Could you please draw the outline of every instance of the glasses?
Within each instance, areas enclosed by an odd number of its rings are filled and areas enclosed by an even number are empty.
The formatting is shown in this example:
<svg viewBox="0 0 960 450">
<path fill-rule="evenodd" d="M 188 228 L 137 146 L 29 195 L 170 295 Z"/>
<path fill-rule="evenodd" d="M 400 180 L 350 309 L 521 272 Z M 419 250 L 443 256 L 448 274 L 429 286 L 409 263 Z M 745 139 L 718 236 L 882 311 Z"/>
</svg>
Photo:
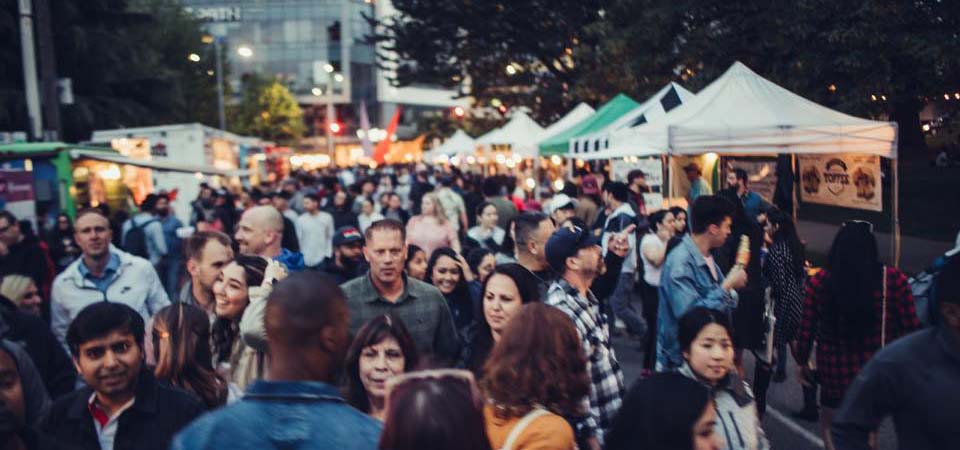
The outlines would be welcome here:
<svg viewBox="0 0 960 450">
<path fill-rule="evenodd" d="M 870 222 L 862 220 L 850 220 L 843 222 L 842 227 L 855 226 L 866 227 L 870 233 L 874 233 L 874 225 Z"/>
</svg>

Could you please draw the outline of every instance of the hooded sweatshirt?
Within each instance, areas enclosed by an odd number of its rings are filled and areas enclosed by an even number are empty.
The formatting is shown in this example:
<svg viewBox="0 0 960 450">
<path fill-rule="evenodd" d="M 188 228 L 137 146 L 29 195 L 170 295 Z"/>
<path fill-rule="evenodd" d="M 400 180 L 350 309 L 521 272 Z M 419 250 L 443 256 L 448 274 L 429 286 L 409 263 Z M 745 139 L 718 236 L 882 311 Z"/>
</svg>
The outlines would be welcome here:
<svg viewBox="0 0 960 450">
<path fill-rule="evenodd" d="M 715 386 L 710 386 L 697 376 L 685 361 L 679 370 L 680 374 L 700 382 L 710 388 L 714 402 L 717 418 L 715 429 L 718 436 L 724 441 L 727 450 L 768 450 L 770 445 L 761 426 L 756 407 L 752 394 L 747 388 L 742 380 L 732 371 Z"/>
</svg>

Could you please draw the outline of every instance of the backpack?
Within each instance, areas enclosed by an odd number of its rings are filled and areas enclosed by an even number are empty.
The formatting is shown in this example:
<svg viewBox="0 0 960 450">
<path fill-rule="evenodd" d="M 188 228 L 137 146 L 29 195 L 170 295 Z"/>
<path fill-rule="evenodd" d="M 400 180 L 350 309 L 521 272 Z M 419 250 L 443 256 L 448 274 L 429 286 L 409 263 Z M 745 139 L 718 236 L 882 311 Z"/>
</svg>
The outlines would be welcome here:
<svg viewBox="0 0 960 450">
<path fill-rule="evenodd" d="M 158 220 L 154 219 L 150 219 L 138 225 L 134 219 L 131 219 L 131 227 L 123 237 L 122 248 L 128 253 L 144 258 L 149 258 L 147 246 L 147 239 L 145 227 Z"/>
<path fill-rule="evenodd" d="M 960 259 L 960 246 L 937 258 L 931 267 L 909 279 L 912 294 L 914 298 L 916 313 L 922 325 L 927 326 L 937 325 L 938 321 L 938 306 L 935 301 L 935 283 L 942 270 L 951 260 Z"/>
</svg>

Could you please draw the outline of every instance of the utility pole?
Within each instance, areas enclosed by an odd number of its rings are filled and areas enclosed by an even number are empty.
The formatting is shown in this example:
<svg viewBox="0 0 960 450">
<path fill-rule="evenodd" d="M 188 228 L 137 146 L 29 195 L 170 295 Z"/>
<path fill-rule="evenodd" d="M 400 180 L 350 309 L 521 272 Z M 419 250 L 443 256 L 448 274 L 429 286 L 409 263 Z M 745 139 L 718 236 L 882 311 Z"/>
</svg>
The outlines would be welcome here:
<svg viewBox="0 0 960 450">
<path fill-rule="evenodd" d="M 42 117 L 46 129 L 44 133 L 46 140 L 59 140 L 62 133 L 60 115 L 60 97 L 58 93 L 58 80 L 49 4 L 49 0 L 34 0 L 36 8 L 37 47 L 39 62 L 41 99 L 43 113 Z"/>
<path fill-rule="evenodd" d="M 218 36 L 214 38 L 214 44 L 216 63 L 217 91 L 218 106 L 219 126 L 221 130 L 226 131 L 225 108 L 223 82 L 223 68 L 221 52 L 222 54 L 221 46 L 222 47 L 221 37 Z"/>
<path fill-rule="evenodd" d="M 326 130 L 327 152 L 331 158 L 335 158 L 334 139 L 334 134 L 332 128 L 332 124 L 336 122 L 335 113 L 333 91 L 333 73 L 327 73 L 326 94 Z"/>
<path fill-rule="evenodd" d="M 24 76 L 24 83 L 28 113 L 30 137 L 34 140 L 40 140 L 42 136 L 42 120 L 40 110 L 40 104 L 33 34 L 33 17 L 31 0 L 18 0 L 20 18 L 22 61 Z"/>
</svg>

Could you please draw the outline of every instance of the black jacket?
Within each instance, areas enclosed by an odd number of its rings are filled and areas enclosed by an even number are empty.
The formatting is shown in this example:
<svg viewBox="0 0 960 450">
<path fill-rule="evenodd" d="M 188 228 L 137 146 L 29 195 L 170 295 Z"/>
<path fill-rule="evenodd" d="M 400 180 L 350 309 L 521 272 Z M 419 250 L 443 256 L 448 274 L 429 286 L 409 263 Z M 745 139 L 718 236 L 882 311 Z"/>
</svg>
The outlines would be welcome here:
<svg viewBox="0 0 960 450">
<path fill-rule="evenodd" d="M 120 415 L 117 432 L 114 443 L 114 450 L 136 449 L 141 450 L 168 450 L 174 435 L 206 410 L 199 399 L 183 390 L 158 384 L 151 372 L 144 366 L 139 377 L 134 404 Z M 40 433 L 66 448 L 89 449 L 99 449 L 99 441 L 92 417 L 87 405 L 93 392 L 91 388 L 85 387 L 57 400 L 39 426 Z"/>
<path fill-rule="evenodd" d="M 9 252 L 7 256 L 0 258 L 0 276 L 11 274 L 22 274 L 31 278 L 41 290 L 48 285 L 52 278 L 48 268 L 46 255 L 35 238 L 29 238 L 25 237 L 22 241 L 9 247 Z"/>
<path fill-rule="evenodd" d="M 56 399 L 74 390 L 76 376 L 72 362 L 64 349 L 57 340 L 44 320 L 39 317 L 20 311 L 14 303 L 5 297 L 0 296 L 0 338 L 15 342 L 23 346 L 33 361 L 51 398 Z"/>
<path fill-rule="evenodd" d="M 362 261 L 358 263 L 351 268 L 344 268 L 336 265 L 334 257 L 326 257 L 320 264 L 315 267 L 315 269 L 332 277 L 336 282 L 339 285 L 365 274 L 369 268 L 367 264 Z"/>
</svg>

